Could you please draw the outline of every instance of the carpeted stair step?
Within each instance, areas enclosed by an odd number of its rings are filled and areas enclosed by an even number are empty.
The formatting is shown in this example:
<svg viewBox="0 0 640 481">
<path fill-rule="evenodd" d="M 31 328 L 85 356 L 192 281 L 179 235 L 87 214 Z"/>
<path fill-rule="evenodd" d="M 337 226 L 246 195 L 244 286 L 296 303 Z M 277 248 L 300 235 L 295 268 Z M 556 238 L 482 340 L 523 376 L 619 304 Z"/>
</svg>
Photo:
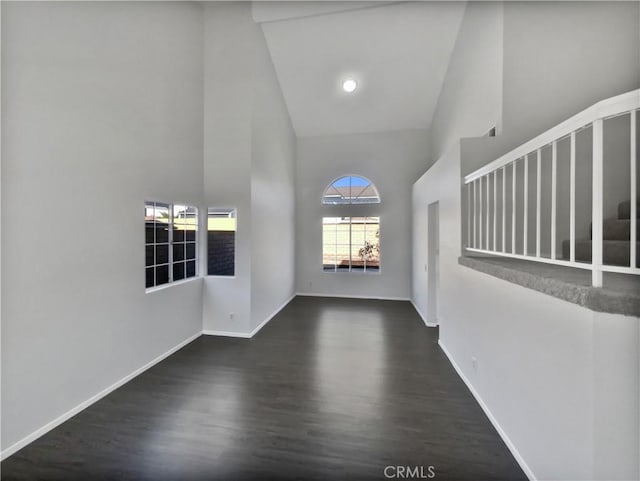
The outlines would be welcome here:
<svg viewBox="0 0 640 481">
<path fill-rule="evenodd" d="M 603 243 L 603 263 L 607 265 L 629 266 L 630 260 L 630 242 L 619 240 L 605 240 Z M 576 240 L 575 247 L 575 261 L 590 262 L 592 255 L 592 240 Z M 569 259 L 570 255 L 570 240 L 565 240 L 562 244 L 562 255 L 564 259 Z M 636 242 L 636 251 L 637 267 L 640 267 L 640 242 Z"/>
<path fill-rule="evenodd" d="M 611 240 L 630 241 L 630 235 L 631 221 L 628 219 L 606 219 L 603 223 L 603 236 L 604 240 Z M 640 222 L 636 222 L 636 239 L 640 240 Z M 592 225 L 591 223 L 589 236 L 592 240 Z"/>
<path fill-rule="evenodd" d="M 631 201 L 625 201 L 618 204 L 618 219 L 631 219 Z M 636 217 L 640 219 L 640 201 L 637 201 Z"/>
</svg>

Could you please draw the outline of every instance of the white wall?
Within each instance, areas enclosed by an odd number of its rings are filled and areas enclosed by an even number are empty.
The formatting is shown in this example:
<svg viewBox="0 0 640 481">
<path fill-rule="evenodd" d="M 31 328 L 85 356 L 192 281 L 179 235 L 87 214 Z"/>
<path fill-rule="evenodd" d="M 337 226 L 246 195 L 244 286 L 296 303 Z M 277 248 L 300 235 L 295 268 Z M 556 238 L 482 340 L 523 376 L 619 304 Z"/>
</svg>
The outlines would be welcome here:
<svg viewBox="0 0 640 481">
<path fill-rule="evenodd" d="M 435 163 L 428 174 L 442 181 L 442 185 L 446 185 L 445 193 L 453 199 L 458 199 L 460 186 L 459 167 L 459 150 L 449 152 L 452 148 L 457 149 L 459 138 L 467 136 L 481 136 L 501 122 L 503 49 L 502 45 L 503 11 L 500 3 L 470 2 L 467 7 L 445 79 L 431 130 L 432 142 L 432 158 Z M 419 181 L 414 187 L 413 212 L 413 242 L 412 299 L 424 318 L 427 312 L 427 202 L 415 196 L 425 190 Z M 459 200 L 455 204 L 440 202 L 441 239 L 447 233 L 460 230 L 458 209 L 460 209 Z M 440 247 L 440 258 L 443 263 L 458 259 L 459 247 L 453 248 L 450 242 L 442 241 Z M 438 197 L 432 197 L 431 202 L 438 201 Z M 450 170 L 457 166 L 457 170 Z"/>
<path fill-rule="evenodd" d="M 202 204 L 202 43 L 201 6 L 187 3 L 59 3 L 3 2 L 2 9 L 2 197 L 2 447 L 3 451 L 31 433 L 202 330 L 202 296 L 200 279 L 145 295 L 143 205 L 145 199 Z"/>
<path fill-rule="evenodd" d="M 509 130 L 514 143 L 520 144 L 600 100 L 638 88 L 640 83 L 640 34 L 638 30 L 639 2 L 550 2 L 541 6 L 536 2 L 505 2 L 504 53 L 507 67 L 504 71 L 504 127 Z"/>
<path fill-rule="evenodd" d="M 253 21 L 250 2 L 224 3 L 213 2 L 205 5 L 205 29 L 204 198 L 209 207 L 237 207 L 238 227 L 236 238 L 236 274 L 233 278 L 207 276 L 204 281 L 203 323 L 205 331 L 248 335 L 294 294 L 294 183 L 295 137 L 261 28 Z"/>
<path fill-rule="evenodd" d="M 450 74 L 470 56 L 484 55 L 491 59 L 460 76 L 447 77 L 434 126 L 434 146 L 440 141 L 444 146 L 434 149 L 434 165 L 413 187 L 413 300 L 422 312 L 426 312 L 427 275 L 424 271 L 427 248 L 427 205 L 438 200 L 440 209 L 440 287 L 438 299 L 441 343 L 494 418 L 528 474 L 538 479 L 639 479 L 638 459 L 639 447 L 639 319 L 598 313 L 458 265 L 461 231 L 461 169 L 461 156 L 469 156 L 469 166 L 492 149 L 505 149 L 516 137 L 533 136 L 564 112 L 575 113 L 579 102 L 591 102 L 618 93 L 617 89 L 628 88 L 637 71 L 637 43 L 631 46 L 624 44 L 638 32 L 638 5 L 629 3 L 627 7 L 583 4 L 513 3 L 504 5 L 504 17 L 497 5 L 469 3 L 450 67 Z M 458 143 L 460 137 L 482 135 L 491 126 L 500 103 L 504 110 L 502 139 L 483 139 Z M 615 54 L 624 59 L 601 58 L 603 64 L 616 63 L 616 74 L 607 78 L 596 74 L 599 58 Z M 501 103 L 495 90 L 487 91 L 487 80 L 493 77 L 497 86 L 502 75 L 505 93 Z M 502 54 L 494 32 L 504 18 L 504 63 L 497 61 Z M 563 46 L 573 50 L 570 65 L 556 69 Z M 589 28 L 593 37 L 585 41 L 598 44 L 596 52 L 578 47 Z M 524 71 L 526 62 L 533 62 L 542 77 L 536 78 L 531 70 Z M 555 92 L 536 85 L 555 84 Z M 526 133 L 527 117 L 531 116 L 530 132 Z M 576 71 L 584 77 L 574 84 Z M 464 94 L 466 102 L 454 101 Z M 472 357 L 477 358 L 477 368 L 473 368 Z M 518 117 L 517 130 L 510 130 Z"/>
<path fill-rule="evenodd" d="M 490 411 L 536 479 L 565 480 L 600 479 L 638 479 L 638 429 L 640 360 L 639 319 L 593 312 L 583 308 L 458 265 L 460 234 L 460 199 L 454 188 L 459 177 L 459 150 L 454 147 L 431 168 L 414 186 L 414 270 L 414 303 L 425 312 L 427 308 L 427 285 L 422 279 L 420 258 L 427 249 L 426 221 L 428 204 L 438 201 L 440 210 L 440 281 L 438 301 L 441 342 Z M 477 370 L 472 367 L 472 356 L 478 360 Z"/>
<path fill-rule="evenodd" d="M 248 3 L 212 2 L 204 5 L 204 189 L 205 204 L 209 207 L 232 207 L 237 208 L 236 262 L 234 278 L 208 276 L 204 279 L 203 324 L 205 331 L 250 332 L 251 297 L 251 140 L 253 89 L 253 53 L 256 27 L 250 16 L 251 11 Z M 230 313 L 234 313 L 234 319 L 230 319 Z"/>
<path fill-rule="evenodd" d="M 251 256 L 252 262 L 251 293 L 251 330 L 255 329 L 295 294 L 295 183 L 295 149 L 296 141 L 293 129 L 262 31 L 260 31 L 256 51 L 255 94 L 253 110 L 251 190 L 252 216 Z"/>
<path fill-rule="evenodd" d="M 426 166 L 428 155 L 428 134 L 425 130 L 299 138 L 297 146 L 296 188 L 296 276 L 297 292 L 327 295 L 357 296 L 386 298 L 409 298 L 411 281 L 411 186 Z M 381 261 L 380 273 L 328 273 L 322 271 L 322 217 L 339 215 L 379 215 L 381 219 L 380 233 Z M 340 206 L 322 206 L 321 201 L 324 190 L 334 179 L 347 174 L 363 175 L 372 181 L 378 189 L 382 202 L 378 205 L 362 205 L 350 210 Z"/>
<path fill-rule="evenodd" d="M 441 303 L 449 307 L 441 313 L 441 341 L 486 405 L 535 478 L 556 480 L 611 479 L 637 479 L 638 427 L 638 362 L 638 319 L 595 313 L 571 304 L 458 266 L 442 284 L 463 283 L 466 287 L 466 302 L 460 304 L 457 290 L 442 290 Z M 609 345 L 604 349 L 598 327 L 613 339 L 617 348 Z M 478 368 L 472 368 L 471 357 L 477 358 Z"/>
<path fill-rule="evenodd" d="M 640 87 L 640 34 L 638 30 L 640 2 L 544 2 L 504 2 L 504 68 L 502 81 L 503 89 L 503 129 L 501 135 L 489 142 L 471 139 L 463 145 L 463 175 L 468 173 L 599 101 Z"/>
<path fill-rule="evenodd" d="M 431 128 L 432 160 L 438 159 L 463 136 L 480 136 L 486 134 L 493 127 L 502 125 L 503 10 L 500 2 L 469 2 L 467 6 L 445 78 Z"/>
<path fill-rule="evenodd" d="M 593 313 L 592 322 L 586 325 L 593 335 L 593 383 L 594 387 L 593 408 L 594 443 L 593 474 L 594 479 L 610 480 L 617 479 L 640 479 L 640 319 L 626 316 Z"/>
</svg>

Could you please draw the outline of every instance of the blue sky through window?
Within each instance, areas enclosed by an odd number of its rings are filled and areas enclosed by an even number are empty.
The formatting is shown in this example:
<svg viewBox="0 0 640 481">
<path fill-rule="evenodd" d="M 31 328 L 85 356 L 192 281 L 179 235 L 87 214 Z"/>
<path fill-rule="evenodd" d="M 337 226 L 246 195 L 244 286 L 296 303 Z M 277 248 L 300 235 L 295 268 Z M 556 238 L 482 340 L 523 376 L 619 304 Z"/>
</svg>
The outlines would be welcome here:
<svg viewBox="0 0 640 481">
<path fill-rule="evenodd" d="M 371 183 L 367 180 L 358 176 L 346 176 L 338 179 L 331 185 L 337 187 L 347 187 L 351 186 L 356 187 L 365 187 Z"/>
</svg>

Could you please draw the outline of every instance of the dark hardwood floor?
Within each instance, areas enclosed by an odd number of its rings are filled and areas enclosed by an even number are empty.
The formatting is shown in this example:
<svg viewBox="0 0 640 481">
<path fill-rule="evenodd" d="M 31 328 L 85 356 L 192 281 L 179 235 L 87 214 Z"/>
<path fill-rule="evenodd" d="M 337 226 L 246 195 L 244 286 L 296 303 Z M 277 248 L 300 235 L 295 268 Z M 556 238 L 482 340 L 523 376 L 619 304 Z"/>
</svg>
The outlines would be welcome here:
<svg viewBox="0 0 640 481">
<path fill-rule="evenodd" d="M 409 466 L 410 474 L 438 480 L 522 480 L 526 477 L 437 344 L 438 330 L 425 328 L 412 306 L 406 302 L 297 297 L 252 340 L 203 336 L 1 463 L 3 480 L 326 480 L 384 480 L 386 466 Z M 387 467 L 387 475 L 397 475 L 399 470 Z"/>
</svg>

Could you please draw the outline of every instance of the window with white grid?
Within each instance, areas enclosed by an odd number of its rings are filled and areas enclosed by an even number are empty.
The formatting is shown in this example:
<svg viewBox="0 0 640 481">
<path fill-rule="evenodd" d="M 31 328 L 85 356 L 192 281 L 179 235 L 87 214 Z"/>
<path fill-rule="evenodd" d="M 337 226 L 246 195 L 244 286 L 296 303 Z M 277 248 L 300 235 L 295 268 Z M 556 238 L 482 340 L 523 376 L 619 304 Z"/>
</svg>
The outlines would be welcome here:
<svg viewBox="0 0 640 481">
<path fill-rule="evenodd" d="M 380 266 L 380 217 L 323 217 L 323 271 L 328 272 L 379 272 Z"/>
<path fill-rule="evenodd" d="M 146 201 L 145 206 L 145 288 L 150 288 L 198 276 L 197 241 L 198 215 L 197 208 L 186 205 Z"/>
</svg>

